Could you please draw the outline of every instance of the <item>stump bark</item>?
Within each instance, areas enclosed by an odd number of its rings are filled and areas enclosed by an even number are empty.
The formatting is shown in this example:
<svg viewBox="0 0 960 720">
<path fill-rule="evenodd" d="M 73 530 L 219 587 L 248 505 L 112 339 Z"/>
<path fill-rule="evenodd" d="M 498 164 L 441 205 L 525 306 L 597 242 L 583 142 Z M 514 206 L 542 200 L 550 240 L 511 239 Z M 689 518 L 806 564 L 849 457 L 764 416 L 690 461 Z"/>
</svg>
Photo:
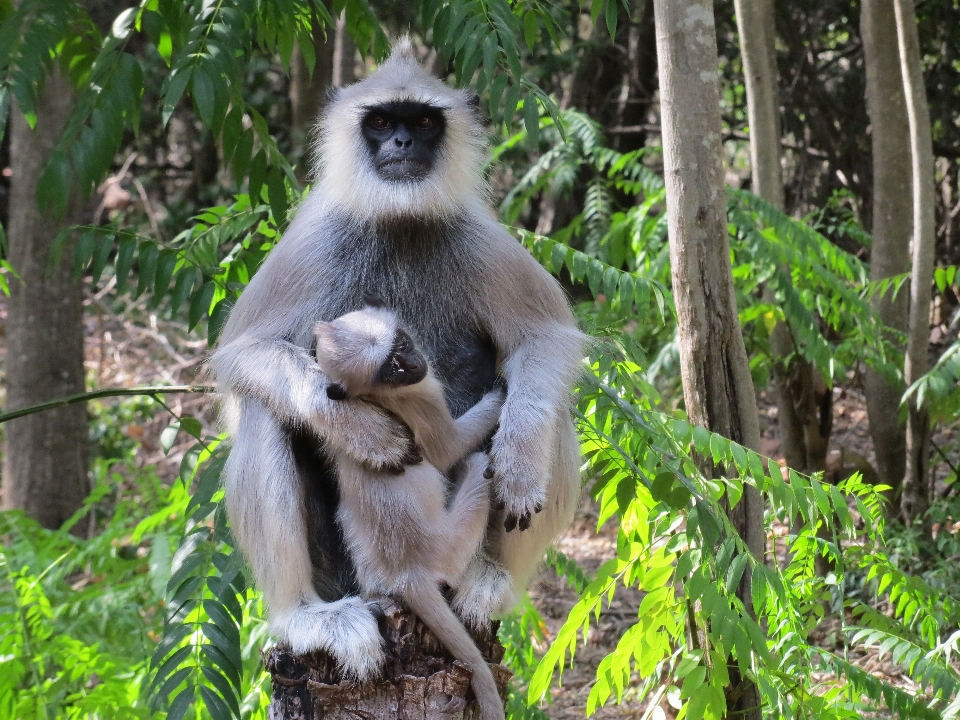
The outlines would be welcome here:
<svg viewBox="0 0 960 720">
<path fill-rule="evenodd" d="M 470 688 L 471 670 L 453 658 L 419 619 L 408 610 L 390 601 L 381 602 L 386 611 L 380 629 L 385 641 L 386 661 L 380 678 L 364 683 L 352 683 L 341 678 L 333 658 L 321 651 L 298 657 L 280 644 L 269 650 L 264 657 L 265 668 L 271 673 L 273 687 L 269 716 L 270 720 L 343 720 L 359 718 L 366 720 L 480 720 L 479 707 Z M 490 629 L 470 633 L 490 665 L 502 697 L 506 699 L 506 687 L 512 673 L 500 664 L 505 651 L 497 638 L 495 625 Z"/>
</svg>

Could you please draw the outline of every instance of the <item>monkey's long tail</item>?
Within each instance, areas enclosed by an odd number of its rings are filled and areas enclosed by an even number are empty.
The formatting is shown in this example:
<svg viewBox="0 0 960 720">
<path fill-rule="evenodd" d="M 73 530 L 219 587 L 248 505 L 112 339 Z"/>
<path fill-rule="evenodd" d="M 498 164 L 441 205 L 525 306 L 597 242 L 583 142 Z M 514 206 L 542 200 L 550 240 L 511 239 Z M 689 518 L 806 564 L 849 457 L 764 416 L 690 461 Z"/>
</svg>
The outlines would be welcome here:
<svg viewBox="0 0 960 720">
<path fill-rule="evenodd" d="M 421 582 L 411 582 L 403 594 L 404 599 L 409 607 L 437 637 L 456 659 L 468 666 L 473 672 L 471 685 L 479 703 L 483 720 L 505 720 L 504 707 L 491 671 L 479 650 L 463 625 L 447 604 L 435 581 L 426 579 Z"/>
</svg>

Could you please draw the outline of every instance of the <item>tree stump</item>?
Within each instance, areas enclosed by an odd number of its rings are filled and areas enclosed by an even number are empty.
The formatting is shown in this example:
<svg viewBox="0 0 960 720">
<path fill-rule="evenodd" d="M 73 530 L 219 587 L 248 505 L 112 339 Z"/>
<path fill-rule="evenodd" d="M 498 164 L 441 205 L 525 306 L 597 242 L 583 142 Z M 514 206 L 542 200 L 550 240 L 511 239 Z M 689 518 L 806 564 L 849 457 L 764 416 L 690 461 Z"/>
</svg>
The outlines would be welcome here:
<svg viewBox="0 0 960 720">
<path fill-rule="evenodd" d="M 364 683 L 355 683 L 342 680 L 332 658 L 323 651 L 297 657 L 281 644 L 266 652 L 264 663 L 272 678 L 273 690 L 269 712 L 269 720 L 343 720 L 359 718 L 366 720 L 480 720 L 479 707 L 470 688 L 472 671 L 453 658 L 419 619 L 408 610 L 390 601 L 380 603 L 385 607 L 385 615 L 379 626 L 385 641 L 386 660 L 381 677 Z M 506 698 L 506 687 L 512 673 L 500 663 L 505 651 L 497 638 L 495 625 L 487 631 L 470 633 L 490 664 L 502 698 Z"/>
</svg>

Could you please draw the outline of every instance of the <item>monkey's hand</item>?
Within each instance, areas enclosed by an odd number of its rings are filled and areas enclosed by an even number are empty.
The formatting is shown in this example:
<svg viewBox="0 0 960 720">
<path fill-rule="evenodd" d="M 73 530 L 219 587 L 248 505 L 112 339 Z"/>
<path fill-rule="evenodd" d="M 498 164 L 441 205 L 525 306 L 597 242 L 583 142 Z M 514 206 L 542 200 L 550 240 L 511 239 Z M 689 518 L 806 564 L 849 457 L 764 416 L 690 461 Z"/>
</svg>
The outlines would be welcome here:
<svg viewBox="0 0 960 720">
<path fill-rule="evenodd" d="M 491 466 L 486 473 L 494 478 L 494 496 L 498 507 L 504 511 L 504 527 L 509 532 L 517 528 L 521 531 L 528 529 L 534 514 L 541 512 L 546 498 L 546 480 L 540 467 L 531 460 L 542 454 L 520 442 L 513 442 L 511 438 L 505 436 L 503 425 L 494 438 L 491 456 Z"/>
<path fill-rule="evenodd" d="M 366 602 L 357 597 L 350 597 L 331 603 L 322 602 L 318 600 L 302 603 L 273 621 L 273 632 L 283 641 L 290 645 L 292 652 L 299 655 L 318 650 L 326 651 L 335 659 L 344 678 L 359 682 L 369 680 L 377 675 L 384 661 L 383 642 L 376 615 Z"/>
<path fill-rule="evenodd" d="M 357 399 L 334 400 L 327 396 L 320 410 L 313 416 L 311 423 L 316 431 L 338 450 L 374 470 L 402 473 L 404 466 L 422 462 L 413 434 L 407 425 L 394 416 L 376 405 Z"/>
</svg>

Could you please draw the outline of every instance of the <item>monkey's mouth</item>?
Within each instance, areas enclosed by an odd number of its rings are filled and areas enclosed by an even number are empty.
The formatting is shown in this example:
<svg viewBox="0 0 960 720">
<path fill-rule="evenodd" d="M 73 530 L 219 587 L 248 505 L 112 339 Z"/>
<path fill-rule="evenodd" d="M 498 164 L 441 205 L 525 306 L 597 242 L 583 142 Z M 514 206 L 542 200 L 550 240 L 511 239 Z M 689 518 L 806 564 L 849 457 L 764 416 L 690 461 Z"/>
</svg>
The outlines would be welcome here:
<svg viewBox="0 0 960 720">
<path fill-rule="evenodd" d="M 419 181 L 424 179 L 429 172 L 429 165 L 421 161 L 409 158 L 399 158 L 386 161 L 377 165 L 377 171 L 381 178 L 392 181 Z"/>
</svg>

